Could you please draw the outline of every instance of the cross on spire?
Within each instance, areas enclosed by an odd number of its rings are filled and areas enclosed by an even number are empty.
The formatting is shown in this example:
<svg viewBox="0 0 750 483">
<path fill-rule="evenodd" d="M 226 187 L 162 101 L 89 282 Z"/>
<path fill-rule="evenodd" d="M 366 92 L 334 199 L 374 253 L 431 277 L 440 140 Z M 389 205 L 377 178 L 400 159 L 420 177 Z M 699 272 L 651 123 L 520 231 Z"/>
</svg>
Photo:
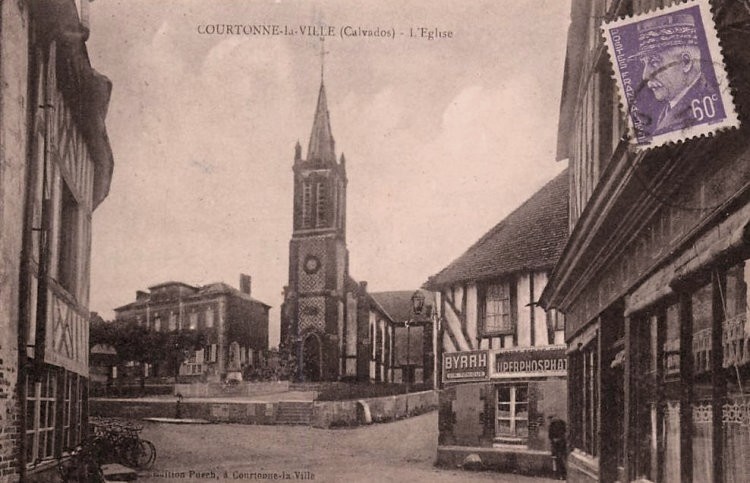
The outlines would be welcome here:
<svg viewBox="0 0 750 483">
<path fill-rule="evenodd" d="M 320 43 L 321 49 L 320 47 L 321 67 L 321 84 L 323 83 L 324 75 L 324 61 L 325 55 L 329 53 L 329 51 L 325 51 L 324 46 L 324 44 L 325 38 L 321 36 L 320 38 L 321 44 Z"/>
</svg>

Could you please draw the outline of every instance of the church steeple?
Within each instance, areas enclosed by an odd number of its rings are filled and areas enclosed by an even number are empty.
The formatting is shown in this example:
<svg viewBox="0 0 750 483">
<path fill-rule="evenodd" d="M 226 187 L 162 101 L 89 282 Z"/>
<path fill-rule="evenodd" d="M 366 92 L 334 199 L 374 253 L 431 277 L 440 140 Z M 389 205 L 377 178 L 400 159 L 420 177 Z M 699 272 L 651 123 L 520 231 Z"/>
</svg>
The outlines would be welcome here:
<svg viewBox="0 0 750 483">
<path fill-rule="evenodd" d="M 331 130 L 324 83 L 321 78 L 321 82 L 318 99 L 307 155 L 307 160 L 313 162 L 318 161 L 324 163 L 336 163 L 335 150 L 335 145 Z"/>
</svg>

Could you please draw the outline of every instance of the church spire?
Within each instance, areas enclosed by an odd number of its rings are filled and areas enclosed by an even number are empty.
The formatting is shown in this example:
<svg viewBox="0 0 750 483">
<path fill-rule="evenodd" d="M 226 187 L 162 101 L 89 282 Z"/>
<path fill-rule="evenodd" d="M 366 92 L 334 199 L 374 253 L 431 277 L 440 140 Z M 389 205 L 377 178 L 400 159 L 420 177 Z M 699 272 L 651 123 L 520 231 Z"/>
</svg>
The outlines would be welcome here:
<svg viewBox="0 0 750 483">
<path fill-rule="evenodd" d="M 336 162 L 334 141 L 331 130 L 323 77 L 324 73 L 324 57 L 327 52 L 324 51 L 323 39 L 321 39 L 321 81 L 318 99 L 307 155 L 307 161 L 313 161 L 318 160 L 325 163 L 329 162 L 334 163 Z"/>
</svg>

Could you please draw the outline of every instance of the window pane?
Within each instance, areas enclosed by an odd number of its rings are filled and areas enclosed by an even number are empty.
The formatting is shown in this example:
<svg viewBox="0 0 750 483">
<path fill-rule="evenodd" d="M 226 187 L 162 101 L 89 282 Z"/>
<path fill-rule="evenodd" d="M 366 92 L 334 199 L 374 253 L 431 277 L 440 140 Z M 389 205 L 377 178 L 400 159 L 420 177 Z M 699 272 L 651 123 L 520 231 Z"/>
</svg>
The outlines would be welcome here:
<svg viewBox="0 0 750 483">
<path fill-rule="evenodd" d="M 26 441 L 26 459 L 27 463 L 32 463 L 34 460 L 34 447 L 35 433 L 27 434 Z"/>
<path fill-rule="evenodd" d="M 495 331 L 508 331 L 512 329 L 509 289 L 507 284 L 494 284 L 486 287 L 485 298 L 485 309 L 484 313 L 485 321 L 485 330 L 490 332 Z"/>
</svg>

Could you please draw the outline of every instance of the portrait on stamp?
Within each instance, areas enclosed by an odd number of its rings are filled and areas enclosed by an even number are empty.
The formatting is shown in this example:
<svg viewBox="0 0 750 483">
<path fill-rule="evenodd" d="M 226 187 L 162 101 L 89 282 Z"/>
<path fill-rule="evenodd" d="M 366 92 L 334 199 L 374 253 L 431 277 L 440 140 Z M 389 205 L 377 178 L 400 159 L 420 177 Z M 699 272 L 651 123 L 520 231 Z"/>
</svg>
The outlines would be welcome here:
<svg viewBox="0 0 750 483">
<path fill-rule="evenodd" d="M 604 26 L 605 37 L 620 93 L 621 102 L 630 126 L 631 142 L 640 147 L 653 147 L 672 141 L 681 141 L 696 136 L 713 132 L 721 128 L 736 125 L 736 117 L 710 10 L 704 1 L 696 1 L 609 23 Z"/>
</svg>

